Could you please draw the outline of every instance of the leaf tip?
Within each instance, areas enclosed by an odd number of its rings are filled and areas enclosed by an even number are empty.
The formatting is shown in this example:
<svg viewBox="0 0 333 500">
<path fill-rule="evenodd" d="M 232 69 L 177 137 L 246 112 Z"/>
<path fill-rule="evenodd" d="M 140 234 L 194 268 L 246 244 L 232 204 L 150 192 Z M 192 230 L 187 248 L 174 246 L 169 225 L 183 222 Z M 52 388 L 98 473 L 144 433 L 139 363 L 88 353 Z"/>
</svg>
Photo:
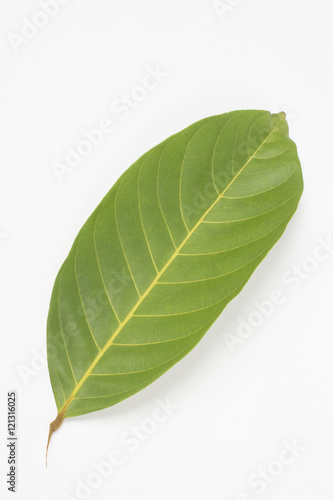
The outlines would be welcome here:
<svg viewBox="0 0 333 500">
<path fill-rule="evenodd" d="M 287 117 L 286 112 L 282 111 L 281 112 L 273 113 L 271 113 L 273 117 L 275 117 L 276 120 L 281 121 Z"/>
</svg>

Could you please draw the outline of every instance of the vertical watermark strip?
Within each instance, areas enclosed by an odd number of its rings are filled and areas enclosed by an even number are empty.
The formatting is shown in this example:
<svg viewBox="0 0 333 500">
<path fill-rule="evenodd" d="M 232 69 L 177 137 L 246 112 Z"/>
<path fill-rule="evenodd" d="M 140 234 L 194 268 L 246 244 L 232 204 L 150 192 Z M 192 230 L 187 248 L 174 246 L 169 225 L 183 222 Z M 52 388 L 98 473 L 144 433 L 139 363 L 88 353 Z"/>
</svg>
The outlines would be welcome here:
<svg viewBox="0 0 333 500">
<path fill-rule="evenodd" d="M 7 394 L 7 449 L 7 455 L 8 471 L 6 476 L 7 482 L 7 487 L 8 491 L 15 492 L 17 491 L 16 486 L 17 488 L 17 417 L 16 413 L 17 401 L 17 391 L 9 391 Z"/>
</svg>

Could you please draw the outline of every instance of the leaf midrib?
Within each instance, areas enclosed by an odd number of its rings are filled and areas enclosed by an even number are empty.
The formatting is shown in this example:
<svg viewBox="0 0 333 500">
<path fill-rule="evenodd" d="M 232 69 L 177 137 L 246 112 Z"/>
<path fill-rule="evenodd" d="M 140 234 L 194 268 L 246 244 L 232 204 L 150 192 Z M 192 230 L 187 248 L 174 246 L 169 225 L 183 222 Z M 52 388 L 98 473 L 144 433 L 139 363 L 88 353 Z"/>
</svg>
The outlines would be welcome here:
<svg viewBox="0 0 333 500">
<path fill-rule="evenodd" d="M 103 348 L 99 352 L 77 384 L 66 402 L 59 412 L 59 416 L 65 417 L 65 413 L 70 404 L 73 400 L 80 389 L 91 374 L 93 370 L 105 353 L 113 343 L 115 339 L 121 331 L 133 316 L 136 311 L 152 290 L 160 278 L 179 254 L 181 250 L 205 218 L 214 207 L 223 197 L 226 192 L 256 155 L 257 153 L 270 137 L 276 130 L 281 121 L 285 118 L 283 114 L 282 117 L 276 122 L 275 126 L 250 157 L 212 204 L 188 233 L 182 242 L 164 266 L 158 273 L 148 288 L 140 297 L 135 305 L 123 321 L 119 324 L 117 328 Z"/>
</svg>

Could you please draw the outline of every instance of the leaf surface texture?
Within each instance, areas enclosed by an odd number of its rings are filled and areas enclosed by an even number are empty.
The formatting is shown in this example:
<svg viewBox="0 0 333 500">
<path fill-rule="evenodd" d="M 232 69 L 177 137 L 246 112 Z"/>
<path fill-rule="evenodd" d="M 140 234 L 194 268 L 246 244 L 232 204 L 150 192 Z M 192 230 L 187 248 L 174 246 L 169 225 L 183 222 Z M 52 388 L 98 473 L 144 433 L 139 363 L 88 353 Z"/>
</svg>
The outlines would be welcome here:
<svg viewBox="0 0 333 500">
<path fill-rule="evenodd" d="M 145 154 L 127 170 L 111 189 L 81 229 L 55 281 L 48 318 L 48 362 L 52 386 L 58 410 L 58 420 L 106 408 L 132 395 L 151 383 L 182 358 L 195 346 L 232 298 L 239 293 L 257 266 L 281 236 L 297 207 L 303 188 L 302 175 L 295 145 L 288 135 L 288 127 L 283 113 L 273 115 L 265 111 L 237 111 L 204 119 L 171 137 Z"/>
</svg>

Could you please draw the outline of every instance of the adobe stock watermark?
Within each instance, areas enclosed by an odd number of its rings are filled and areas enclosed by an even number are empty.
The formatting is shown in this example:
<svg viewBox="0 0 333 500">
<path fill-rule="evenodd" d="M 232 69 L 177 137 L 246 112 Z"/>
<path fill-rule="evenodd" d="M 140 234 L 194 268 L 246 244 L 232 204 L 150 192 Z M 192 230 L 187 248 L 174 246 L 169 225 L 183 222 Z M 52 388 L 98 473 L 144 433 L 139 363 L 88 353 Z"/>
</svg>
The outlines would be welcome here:
<svg viewBox="0 0 333 500">
<path fill-rule="evenodd" d="M 265 320 L 269 318 L 275 313 L 276 309 L 286 301 L 289 294 L 295 292 L 300 288 L 302 284 L 310 278 L 312 274 L 316 272 L 323 263 L 330 259 L 333 254 L 333 236 L 329 235 L 325 238 L 317 238 L 317 244 L 313 250 L 312 255 L 305 257 L 300 264 L 296 264 L 282 274 L 282 281 L 283 287 L 272 290 L 268 297 L 263 300 L 257 300 L 253 301 L 254 309 L 246 318 L 238 317 L 236 330 L 234 333 L 224 332 L 223 337 L 225 343 L 230 353 L 234 353 L 238 346 L 243 344 L 253 335 L 256 330 L 262 326 Z"/>
<path fill-rule="evenodd" d="M 260 467 L 247 478 L 247 489 L 236 496 L 234 500 L 251 500 L 256 496 L 262 494 L 281 477 L 290 466 L 303 455 L 306 450 L 305 446 L 299 444 L 295 438 L 291 441 L 287 440 L 283 442 L 283 446 L 277 457 L 266 464 L 262 467 Z"/>
<path fill-rule="evenodd" d="M 118 294 L 122 293 L 133 283 L 127 267 L 125 266 L 119 270 L 113 269 L 105 283 L 105 289 L 102 285 L 99 291 L 84 301 L 84 307 L 80 304 L 73 313 L 70 319 L 63 319 L 63 326 L 61 335 L 57 332 L 49 332 L 48 345 L 48 355 L 50 359 L 56 359 L 62 354 L 66 355 L 66 348 L 70 349 L 75 347 L 76 338 L 80 335 L 80 319 L 85 318 L 92 324 L 99 316 L 109 312 L 110 306 L 110 300 L 107 293 L 113 297 Z M 33 347 L 30 351 L 30 355 L 29 360 L 21 363 L 16 367 L 18 374 L 26 387 L 40 374 L 47 368 L 47 347 L 37 349 Z"/>
<path fill-rule="evenodd" d="M 244 165 L 234 158 L 223 165 L 223 170 L 212 174 L 203 187 L 199 189 L 197 187 L 192 189 L 192 197 L 189 204 L 182 202 L 182 207 L 183 213 L 187 220 L 189 220 L 194 217 L 199 219 L 207 209 L 207 206 L 211 205 L 216 199 L 217 194 L 221 194 L 229 185 L 235 177 L 236 173 L 240 171 Z M 270 128 L 264 127 L 255 135 L 248 137 L 246 141 L 240 142 L 237 146 L 237 153 L 249 160 L 256 152 L 267 138 L 272 131 Z"/>
<path fill-rule="evenodd" d="M 110 452 L 107 458 L 100 462 L 92 462 L 91 471 L 83 477 L 76 478 L 74 490 L 72 494 L 65 493 L 61 495 L 61 500 L 87 500 L 101 487 L 103 483 L 111 477 L 119 467 L 123 465 L 133 453 L 134 453 L 156 432 L 160 425 L 167 421 L 174 412 L 178 409 L 178 405 L 172 403 L 168 397 L 165 401 L 160 400 L 156 400 L 156 406 L 150 416 L 141 421 L 138 425 L 132 427 L 120 435 L 120 445 L 117 449 Z"/>
<path fill-rule="evenodd" d="M 61 10 L 62 6 L 69 4 L 72 0 L 39 0 L 38 4 L 39 8 L 30 17 L 21 17 L 21 25 L 18 33 L 12 32 L 8 33 L 7 37 L 14 51 L 17 53 L 39 34 L 41 30 L 47 26 L 52 19 L 56 17 Z"/>
<path fill-rule="evenodd" d="M 32 379 L 34 379 L 47 368 L 47 360 L 46 345 L 43 348 L 38 350 L 34 348 L 30 350 L 31 357 L 29 362 L 25 364 L 19 364 L 16 369 L 19 375 L 25 386 L 29 385 Z"/>
<path fill-rule="evenodd" d="M 59 182 L 63 182 L 65 176 L 72 172 L 89 156 L 104 142 L 106 137 L 113 133 L 116 129 L 118 123 L 127 119 L 133 111 L 137 109 L 148 97 L 170 74 L 164 70 L 158 64 L 153 67 L 150 66 L 146 67 L 146 72 L 140 83 L 135 86 L 127 93 L 123 93 L 111 103 L 111 112 L 109 116 L 100 119 L 93 128 L 82 130 L 80 139 L 75 145 L 66 147 L 66 151 L 62 161 L 52 161 L 52 168 Z"/>
<path fill-rule="evenodd" d="M 0 245 L 8 238 L 8 234 L 6 233 L 0 232 Z"/>
<path fill-rule="evenodd" d="M 214 0 L 212 5 L 215 11 L 221 20 L 224 21 L 226 16 L 233 12 L 233 11 L 243 3 L 243 0 Z"/>
</svg>

